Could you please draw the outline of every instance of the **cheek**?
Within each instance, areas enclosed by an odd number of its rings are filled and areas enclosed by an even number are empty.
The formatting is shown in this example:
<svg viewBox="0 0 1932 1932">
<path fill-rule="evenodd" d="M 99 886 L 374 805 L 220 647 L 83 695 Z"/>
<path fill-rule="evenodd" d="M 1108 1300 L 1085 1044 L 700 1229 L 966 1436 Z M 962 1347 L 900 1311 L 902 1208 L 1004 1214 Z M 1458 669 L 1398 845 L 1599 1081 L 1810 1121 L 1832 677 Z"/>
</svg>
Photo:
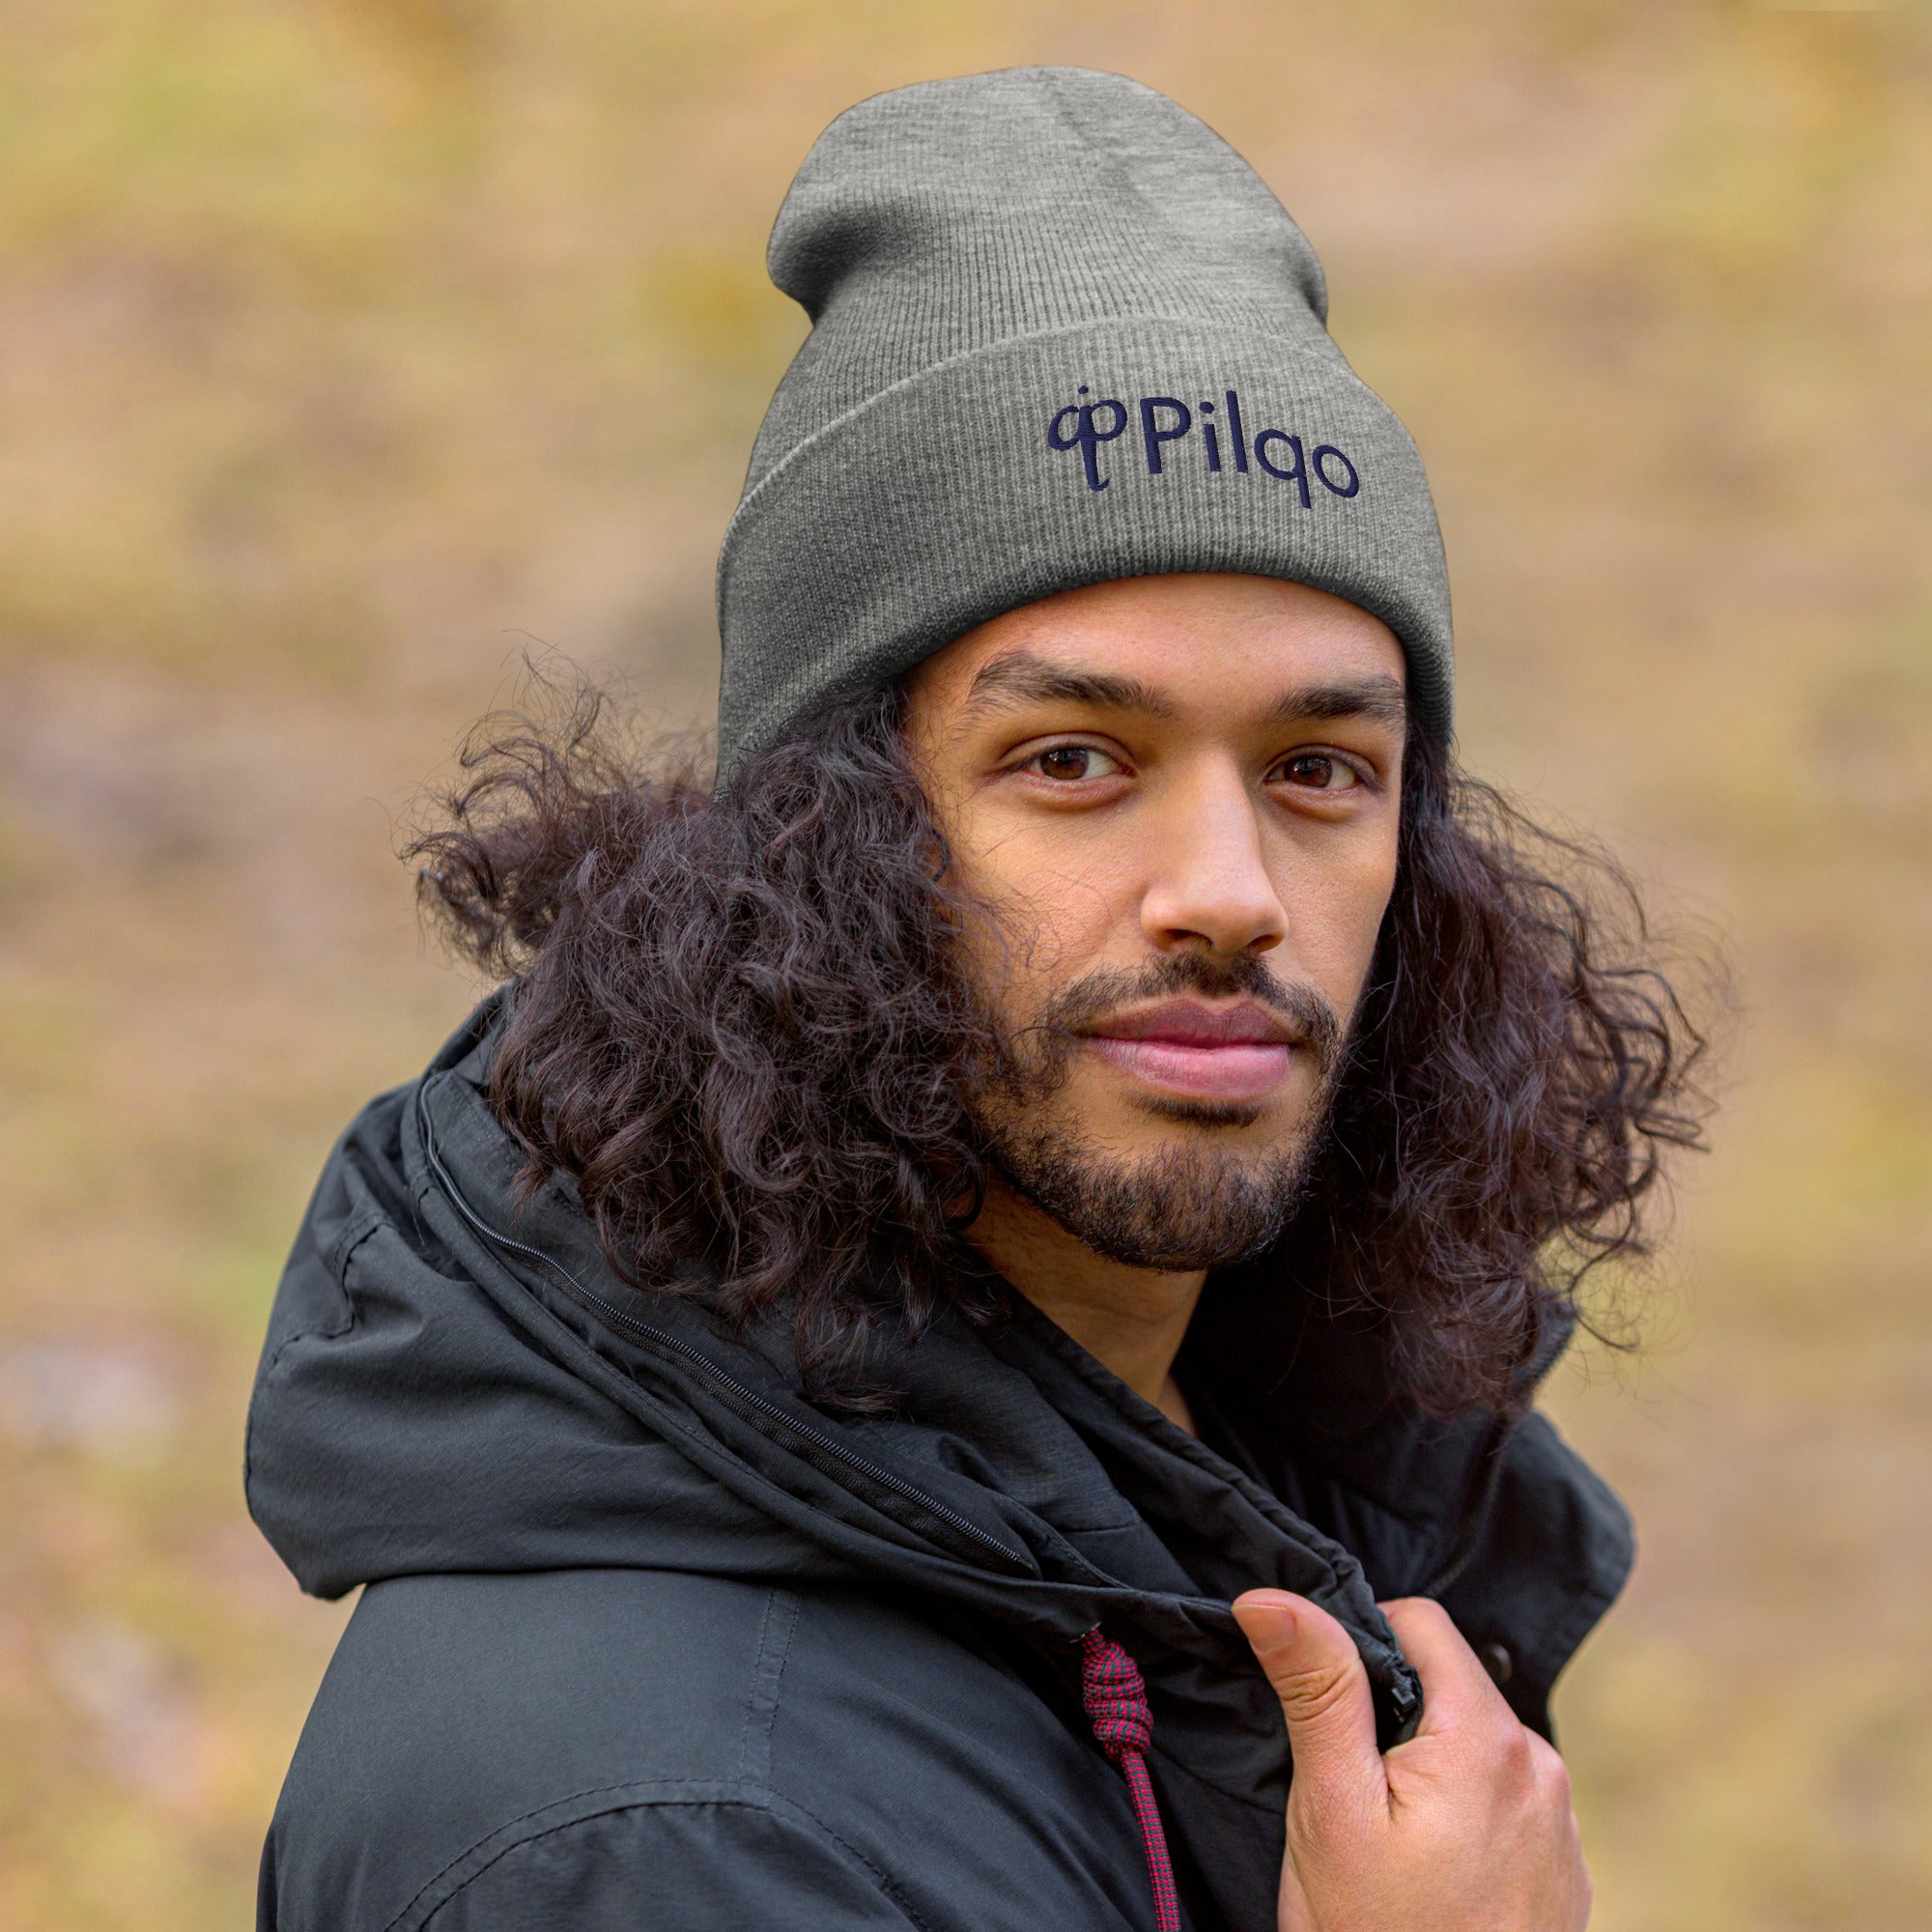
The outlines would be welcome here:
<svg viewBox="0 0 1932 1932">
<path fill-rule="evenodd" d="M 1324 854 L 1325 864 L 1296 868 L 1278 882 L 1289 916 L 1289 937 L 1279 968 L 1285 973 L 1299 971 L 1313 978 L 1340 1014 L 1347 1016 L 1358 1002 L 1374 958 L 1394 882 L 1395 857 L 1393 838 L 1364 838 L 1359 846 Z"/>
<path fill-rule="evenodd" d="M 1062 842 L 1035 827 L 996 827 L 990 837 L 955 848 L 958 878 L 980 907 L 967 948 L 968 968 L 980 996 L 1007 1033 L 1030 1024 L 1046 1003 L 1075 981 L 1099 970 L 1130 968 L 1138 963 L 1138 900 L 1130 880 L 1116 876 L 1105 852 L 1068 853 Z"/>
</svg>

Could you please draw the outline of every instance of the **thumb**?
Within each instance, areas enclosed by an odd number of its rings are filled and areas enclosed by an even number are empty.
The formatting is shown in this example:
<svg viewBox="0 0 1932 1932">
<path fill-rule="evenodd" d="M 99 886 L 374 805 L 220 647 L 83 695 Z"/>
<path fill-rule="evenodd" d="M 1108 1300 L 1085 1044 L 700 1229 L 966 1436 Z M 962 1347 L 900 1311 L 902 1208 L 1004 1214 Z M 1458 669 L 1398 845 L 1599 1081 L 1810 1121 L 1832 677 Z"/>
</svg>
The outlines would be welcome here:
<svg viewBox="0 0 1932 1932">
<path fill-rule="evenodd" d="M 1373 1705 L 1366 1673 L 1351 1636 L 1334 1617 L 1305 1598 L 1275 1589 L 1248 1592 L 1234 1602 L 1233 1611 L 1282 1706 L 1298 1781 L 1322 1787 L 1357 1790 L 1372 1779 L 1375 1789 L 1386 1790 L 1377 1745 Z"/>
</svg>

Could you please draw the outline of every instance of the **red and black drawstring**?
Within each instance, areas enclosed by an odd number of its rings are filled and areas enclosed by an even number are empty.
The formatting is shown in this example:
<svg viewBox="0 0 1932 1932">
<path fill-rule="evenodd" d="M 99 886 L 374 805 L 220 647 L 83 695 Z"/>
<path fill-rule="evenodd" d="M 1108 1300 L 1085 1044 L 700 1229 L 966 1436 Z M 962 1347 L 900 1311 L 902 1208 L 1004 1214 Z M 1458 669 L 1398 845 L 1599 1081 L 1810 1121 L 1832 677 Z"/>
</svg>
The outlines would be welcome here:
<svg viewBox="0 0 1932 1932">
<path fill-rule="evenodd" d="M 1082 1636 L 1082 1689 L 1084 1707 L 1097 1744 L 1119 1764 L 1127 1783 L 1140 1831 L 1152 1893 L 1156 1932 L 1180 1932 L 1179 1905 L 1165 1836 L 1146 1761 L 1153 1726 L 1142 1674 L 1130 1655 L 1096 1627 Z"/>
</svg>

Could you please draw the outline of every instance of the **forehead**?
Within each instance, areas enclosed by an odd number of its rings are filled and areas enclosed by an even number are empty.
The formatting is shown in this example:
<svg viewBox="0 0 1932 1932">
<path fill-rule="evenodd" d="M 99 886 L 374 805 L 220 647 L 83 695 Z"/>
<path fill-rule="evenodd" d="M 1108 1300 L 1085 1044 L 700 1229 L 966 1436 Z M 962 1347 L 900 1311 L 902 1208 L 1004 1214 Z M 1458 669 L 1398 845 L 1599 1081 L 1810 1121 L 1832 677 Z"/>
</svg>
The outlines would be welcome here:
<svg viewBox="0 0 1932 1932">
<path fill-rule="evenodd" d="M 1272 706 L 1285 689 L 1343 681 L 1406 682 L 1404 653 L 1387 625 L 1346 600 L 1300 584 L 1256 576 L 1199 573 L 1122 580 L 1061 593 L 1004 614 L 961 636 L 917 668 L 911 680 L 915 702 L 943 709 L 1062 698 L 1108 703 L 1107 685 L 1117 680 L 1179 712 Z M 1065 680 L 1010 675 L 1016 663 L 1088 674 L 1092 693 Z"/>
</svg>

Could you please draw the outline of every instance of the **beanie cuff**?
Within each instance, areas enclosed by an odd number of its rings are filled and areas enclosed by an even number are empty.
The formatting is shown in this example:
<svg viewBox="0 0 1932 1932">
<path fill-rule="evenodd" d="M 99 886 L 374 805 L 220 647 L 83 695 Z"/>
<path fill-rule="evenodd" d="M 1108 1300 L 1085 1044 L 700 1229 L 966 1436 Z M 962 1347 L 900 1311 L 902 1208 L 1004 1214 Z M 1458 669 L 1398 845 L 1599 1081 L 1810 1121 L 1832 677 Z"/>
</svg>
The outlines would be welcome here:
<svg viewBox="0 0 1932 1932">
<path fill-rule="evenodd" d="M 724 541 L 717 580 L 723 660 L 720 758 L 722 780 L 828 700 L 900 674 L 976 624 L 1067 588 L 1169 572 L 1226 571 L 1283 578 L 1347 598 L 1389 625 L 1407 658 L 1411 708 L 1422 729 L 1446 738 L 1451 726 L 1452 642 L 1446 566 L 1426 479 L 1412 440 L 1318 327 L 1296 336 L 1138 314 L 1005 340 L 932 366 L 868 398 L 795 446 L 749 490 Z"/>
</svg>

